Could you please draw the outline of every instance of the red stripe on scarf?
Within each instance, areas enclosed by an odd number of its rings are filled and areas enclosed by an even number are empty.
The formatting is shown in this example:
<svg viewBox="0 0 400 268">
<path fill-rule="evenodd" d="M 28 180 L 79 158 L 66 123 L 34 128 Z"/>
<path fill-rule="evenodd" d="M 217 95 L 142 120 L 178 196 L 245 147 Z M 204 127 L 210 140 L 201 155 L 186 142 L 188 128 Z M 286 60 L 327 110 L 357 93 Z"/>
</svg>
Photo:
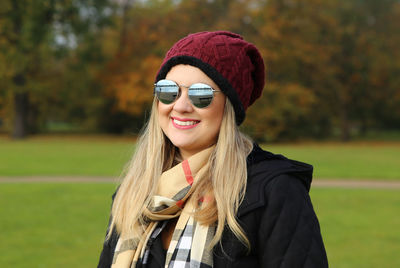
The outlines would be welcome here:
<svg viewBox="0 0 400 268">
<path fill-rule="evenodd" d="M 176 202 L 176 204 L 179 208 L 183 209 L 185 202 L 181 200 L 180 200 Z"/>
<path fill-rule="evenodd" d="M 191 185 L 193 184 L 193 179 L 189 164 L 187 160 L 184 160 L 182 163 L 182 165 L 186 179 L 190 186 Z"/>
</svg>

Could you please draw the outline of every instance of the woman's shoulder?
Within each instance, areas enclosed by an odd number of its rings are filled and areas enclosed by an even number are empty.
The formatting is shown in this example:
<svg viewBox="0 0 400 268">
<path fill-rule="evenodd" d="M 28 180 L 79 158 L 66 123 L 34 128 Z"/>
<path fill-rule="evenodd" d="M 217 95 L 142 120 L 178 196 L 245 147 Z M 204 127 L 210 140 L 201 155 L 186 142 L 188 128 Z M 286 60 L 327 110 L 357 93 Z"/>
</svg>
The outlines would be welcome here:
<svg viewBox="0 0 400 268">
<path fill-rule="evenodd" d="M 294 160 L 289 159 L 282 155 L 266 151 L 262 149 L 255 143 L 253 149 L 249 155 L 247 161 L 248 180 L 244 199 L 237 214 L 243 215 L 256 208 L 264 205 L 271 192 L 279 191 L 290 188 L 295 190 L 297 189 L 302 192 L 307 193 L 310 189 L 312 178 L 313 167 L 308 164 Z"/>
<path fill-rule="evenodd" d="M 308 192 L 310 186 L 313 166 L 304 163 L 292 160 L 280 155 L 265 151 L 255 144 L 253 150 L 247 159 L 248 171 L 248 182 L 244 198 L 237 212 L 237 216 L 251 244 L 251 253 L 244 258 L 244 247 L 235 239 L 233 234 L 225 235 L 223 245 L 226 252 L 230 252 L 234 263 L 239 265 L 234 267 L 241 267 L 254 260 L 254 267 L 276 267 L 286 263 L 288 267 L 328 267 L 326 255 L 320 232 L 319 224 L 312 205 Z M 220 258 L 216 261 L 220 263 L 228 261 Z"/>
</svg>

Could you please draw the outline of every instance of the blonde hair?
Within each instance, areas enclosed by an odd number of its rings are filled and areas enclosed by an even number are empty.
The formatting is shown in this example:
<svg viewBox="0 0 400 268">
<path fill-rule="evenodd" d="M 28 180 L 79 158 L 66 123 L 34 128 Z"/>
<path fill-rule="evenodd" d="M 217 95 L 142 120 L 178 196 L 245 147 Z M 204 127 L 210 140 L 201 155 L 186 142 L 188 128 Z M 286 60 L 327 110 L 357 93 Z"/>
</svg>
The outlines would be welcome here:
<svg viewBox="0 0 400 268">
<path fill-rule="evenodd" d="M 211 191 L 214 197 L 214 201 L 196 211 L 194 217 L 202 224 L 210 225 L 216 223 L 216 232 L 210 246 L 213 246 L 220 241 L 226 223 L 238 239 L 250 249 L 250 243 L 236 219 L 236 215 L 239 205 L 243 200 L 247 182 L 247 173 L 246 158 L 253 148 L 252 141 L 246 136 L 240 132 L 235 122 L 235 115 L 233 107 L 227 98 L 220 130 L 216 146 L 209 159 L 209 171 L 196 174 L 200 182 L 193 197 L 198 198 L 203 194 Z M 121 237 L 140 236 L 143 230 L 136 230 L 135 223 L 144 221 L 143 211 L 149 205 L 151 197 L 155 194 L 157 184 L 162 172 L 172 167 L 180 156 L 176 148 L 163 133 L 158 123 L 157 102 L 154 99 L 150 119 L 137 143 L 136 151 L 131 160 L 122 183 L 119 188 L 112 207 L 112 218 L 108 234 L 108 239 L 115 228 Z"/>
</svg>

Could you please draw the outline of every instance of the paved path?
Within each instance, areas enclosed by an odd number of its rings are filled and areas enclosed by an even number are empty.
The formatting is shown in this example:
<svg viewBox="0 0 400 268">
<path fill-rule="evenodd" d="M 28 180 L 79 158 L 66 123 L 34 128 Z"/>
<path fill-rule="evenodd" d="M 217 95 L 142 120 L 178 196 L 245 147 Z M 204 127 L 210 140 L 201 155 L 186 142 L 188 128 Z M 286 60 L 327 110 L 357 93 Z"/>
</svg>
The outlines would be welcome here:
<svg viewBox="0 0 400 268">
<path fill-rule="evenodd" d="M 400 180 L 396 181 L 378 180 L 379 179 L 374 180 L 332 179 L 319 179 L 317 178 L 313 180 L 312 187 L 317 188 L 362 188 L 385 189 L 400 189 Z M 106 177 L 58 177 L 35 176 L 31 177 L 0 177 L 0 183 L 67 183 L 118 183 L 118 178 Z"/>
</svg>

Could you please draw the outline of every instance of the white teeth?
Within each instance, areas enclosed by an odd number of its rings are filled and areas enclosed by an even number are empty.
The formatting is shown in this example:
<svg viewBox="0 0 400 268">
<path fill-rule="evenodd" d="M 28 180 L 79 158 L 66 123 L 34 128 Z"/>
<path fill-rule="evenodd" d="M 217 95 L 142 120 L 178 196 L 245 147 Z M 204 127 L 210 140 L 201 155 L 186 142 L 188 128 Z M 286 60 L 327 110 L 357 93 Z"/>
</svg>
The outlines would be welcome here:
<svg viewBox="0 0 400 268">
<path fill-rule="evenodd" d="M 173 119 L 174 123 L 181 126 L 185 126 L 194 125 L 198 123 L 198 121 L 180 121 L 176 119 Z"/>
</svg>

